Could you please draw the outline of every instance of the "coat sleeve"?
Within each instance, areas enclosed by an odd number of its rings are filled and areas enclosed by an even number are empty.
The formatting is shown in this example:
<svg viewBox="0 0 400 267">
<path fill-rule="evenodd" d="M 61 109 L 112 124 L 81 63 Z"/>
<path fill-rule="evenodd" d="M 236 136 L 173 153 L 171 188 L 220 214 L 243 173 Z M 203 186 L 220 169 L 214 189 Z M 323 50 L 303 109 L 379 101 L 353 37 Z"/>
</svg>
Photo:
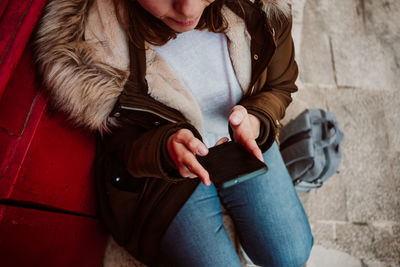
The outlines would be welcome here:
<svg viewBox="0 0 400 267">
<path fill-rule="evenodd" d="M 104 143 L 106 146 L 106 150 L 116 152 L 120 160 L 123 161 L 125 167 L 131 176 L 138 178 L 149 177 L 159 178 L 174 182 L 180 181 L 183 179 L 177 170 L 167 151 L 167 141 L 170 136 L 179 130 L 185 128 L 191 130 L 197 138 L 201 138 L 199 133 L 193 126 L 186 122 L 179 122 L 175 123 L 169 123 L 148 129 L 142 127 L 134 124 L 124 124 L 120 127 L 113 129 L 111 133 L 104 137 Z"/>
<path fill-rule="evenodd" d="M 264 73 L 264 78 L 266 74 L 265 83 L 260 87 L 261 89 L 252 95 L 241 100 L 239 104 L 244 106 L 250 114 L 254 115 L 260 119 L 263 131 L 260 132 L 257 142 L 263 152 L 268 149 L 279 135 L 280 121 L 284 116 L 287 106 L 292 102 L 291 93 L 297 92 L 297 87 L 295 84 L 298 74 L 298 68 L 294 58 L 294 46 L 291 34 L 292 22 L 290 18 L 282 27 L 278 35 L 276 43 L 276 49 L 267 68 Z"/>
</svg>

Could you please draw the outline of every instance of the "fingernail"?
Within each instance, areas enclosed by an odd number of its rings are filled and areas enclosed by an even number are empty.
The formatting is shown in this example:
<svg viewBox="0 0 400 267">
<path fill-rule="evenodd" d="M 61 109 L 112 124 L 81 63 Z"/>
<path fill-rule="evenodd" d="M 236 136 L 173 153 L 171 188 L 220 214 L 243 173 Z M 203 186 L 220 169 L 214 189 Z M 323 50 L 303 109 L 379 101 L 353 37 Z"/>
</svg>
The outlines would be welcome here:
<svg viewBox="0 0 400 267">
<path fill-rule="evenodd" d="M 198 152 L 198 154 L 202 155 L 206 155 L 207 153 L 207 149 L 202 145 L 200 145 L 197 150 Z"/>
<path fill-rule="evenodd" d="M 233 115 L 231 119 L 231 121 L 235 124 L 241 123 L 240 122 L 240 118 L 238 117 L 239 116 Z"/>
</svg>

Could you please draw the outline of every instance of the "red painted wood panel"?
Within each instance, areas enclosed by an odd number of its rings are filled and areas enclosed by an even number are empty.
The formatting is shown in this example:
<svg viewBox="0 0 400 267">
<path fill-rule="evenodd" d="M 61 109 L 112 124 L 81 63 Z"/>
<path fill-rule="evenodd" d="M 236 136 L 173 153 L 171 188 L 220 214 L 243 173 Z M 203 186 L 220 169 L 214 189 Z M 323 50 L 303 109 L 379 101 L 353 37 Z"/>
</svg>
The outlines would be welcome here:
<svg viewBox="0 0 400 267">
<path fill-rule="evenodd" d="M 36 97 L 32 104 L 32 108 L 28 116 L 27 116 L 23 132 L 20 136 L 14 136 L 2 128 L 0 128 L 0 138 L 1 150 L 6 151 L 6 154 L 0 156 L 0 199 L 9 197 L 13 189 L 20 170 L 35 134 L 37 128 L 46 106 L 47 100 L 41 93 L 37 93 Z"/>
<path fill-rule="evenodd" d="M 1 1 L 0 6 L 1 15 L 0 18 L 0 98 L 3 93 L 6 85 L 9 79 L 13 73 L 21 55 L 23 52 L 33 30 L 39 18 L 46 1 L 47 0 L 20 0 L 16 1 Z"/>
<path fill-rule="evenodd" d="M 34 68 L 31 58 L 31 50 L 28 46 L 8 84 L 5 92 L 0 100 L 1 105 L 0 110 L 0 151 L 6 152 L 0 156 L 0 199 L 35 202 L 41 204 L 69 211 L 96 216 L 96 208 L 93 179 L 93 165 L 95 149 L 95 137 L 89 133 L 68 123 L 64 115 L 59 113 L 48 114 L 45 110 L 48 101 L 43 92 L 40 92 L 38 83 L 35 79 Z"/>
<path fill-rule="evenodd" d="M 40 86 L 35 79 L 35 67 L 32 62 L 31 51 L 28 41 L 46 0 L 24 0 L 12 1 L 0 0 L 0 214 L 0 266 L 101 266 L 107 235 L 95 217 L 96 213 L 92 165 L 94 157 L 94 136 L 67 123 L 64 115 L 57 113 L 51 116 L 46 110 L 48 98 L 39 90 Z"/>
<path fill-rule="evenodd" d="M 51 117 L 46 113 L 42 117 L 31 145 L 15 183 L 14 189 L 9 198 L 15 200 L 28 200 L 34 202 L 43 204 L 65 210 L 90 215 L 96 215 L 96 209 L 93 174 L 93 165 L 95 149 L 94 136 L 84 132 L 80 129 L 74 128 L 66 122 L 64 117 L 61 113 Z"/>
<path fill-rule="evenodd" d="M 0 265 L 7 267 L 38 266 L 43 267 L 61 267 L 82 266 L 89 267 L 94 266 L 99 267 L 101 264 L 107 239 L 107 235 L 97 220 L 90 218 L 66 214 L 34 210 L 23 208 L 0 205 Z"/>
<path fill-rule="evenodd" d="M 2 15 L 4 10 L 5 10 L 8 3 L 8 0 L 4 0 L 0 1 L 0 18 Z"/>
<path fill-rule="evenodd" d="M 33 202 L 63 210 L 94 216 L 96 212 L 92 165 L 94 160 L 95 147 L 94 146 L 95 140 L 94 136 L 67 123 L 63 114 L 56 113 L 52 116 L 46 111 L 47 99 L 44 93 L 39 90 L 40 85 L 35 76 L 35 67 L 32 60 L 30 45 L 27 45 L 0 99 L 0 153 L 0 181 L 0 199 Z M 36 1 L 9 1 L 0 22 L 0 32 L 14 29 L 12 25 L 4 25 L 4 17 L 11 18 L 22 12 L 32 12 L 32 6 Z M 4 48 L 1 43 L 8 39 L 7 35 L 0 43 L 0 53 Z M 30 15 L 25 13 L 25 17 Z M 9 36 L 12 32 L 7 32 Z"/>
<path fill-rule="evenodd" d="M 38 83 L 35 76 L 35 69 L 32 58 L 30 47 L 28 46 L 21 57 L 15 70 L 9 81 L 3 94 L 0 100 L 0 127 L 6 130 L 11 135 L 19 137 L 21 135 L 33 104 L 35 104 L 34 100 L 38 93 Z"/>
</svg>

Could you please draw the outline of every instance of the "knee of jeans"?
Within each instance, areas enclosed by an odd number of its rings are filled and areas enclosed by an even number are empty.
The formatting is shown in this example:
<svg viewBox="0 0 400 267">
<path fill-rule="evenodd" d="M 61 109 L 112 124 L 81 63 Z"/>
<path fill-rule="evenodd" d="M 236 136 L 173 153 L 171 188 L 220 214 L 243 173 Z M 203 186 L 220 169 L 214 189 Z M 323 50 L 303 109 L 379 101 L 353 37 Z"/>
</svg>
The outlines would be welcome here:
<svg viewBox="0 0 400 267">
<path fill-rule="evenodd" d="M 310 237 L 304 240 L 299 240 L 291 246 L 284 251 L 282 250 L 277 253 L 273 260 L 275 266 L 288 266 L 299 267 L 305 265 L 310 255 L 313 244 L 313 239 L 312 234 Z"/>
<path fill-rule="evenodd" d="M 293 238 L 290 243 L 286 246 L 282 246 L 276 247 L 271 251 L 265 255 L 269 254 L 269 257 L 262 262 L 258 262 L 254 261 L 254 263 L 261 266 L 292 267 L 299 267 L 305 265 L 310 255 L 314 240 L 311 233 L 300 239 L 298 238 Z"/>
</svg>

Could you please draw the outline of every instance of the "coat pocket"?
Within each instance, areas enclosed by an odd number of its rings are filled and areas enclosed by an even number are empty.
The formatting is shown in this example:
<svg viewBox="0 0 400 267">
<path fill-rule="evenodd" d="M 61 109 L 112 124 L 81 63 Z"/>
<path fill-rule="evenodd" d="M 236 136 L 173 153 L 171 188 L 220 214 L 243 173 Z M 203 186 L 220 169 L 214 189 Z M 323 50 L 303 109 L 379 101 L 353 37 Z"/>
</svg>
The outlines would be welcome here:
<svg viewBox="0 0 400 267">
<path fill-rule="evenodd" d="M 97 147 L 95 169 L 96 192 L 101 218 L 105 225 L 119 245 L 124 245 L 129 240 L 132 233 L 135 219 L 137 215 L 137 210 L 149 179 L 141 178 L 135 178 L 131 177 L 124 167 L 122 162 L 119 161 L 117 156 L 109 152 L 107 153 L 99 140 Z"/>
</svg>

